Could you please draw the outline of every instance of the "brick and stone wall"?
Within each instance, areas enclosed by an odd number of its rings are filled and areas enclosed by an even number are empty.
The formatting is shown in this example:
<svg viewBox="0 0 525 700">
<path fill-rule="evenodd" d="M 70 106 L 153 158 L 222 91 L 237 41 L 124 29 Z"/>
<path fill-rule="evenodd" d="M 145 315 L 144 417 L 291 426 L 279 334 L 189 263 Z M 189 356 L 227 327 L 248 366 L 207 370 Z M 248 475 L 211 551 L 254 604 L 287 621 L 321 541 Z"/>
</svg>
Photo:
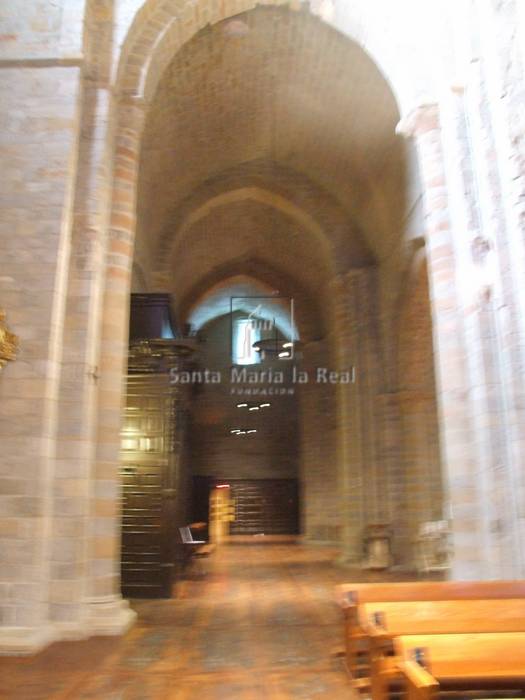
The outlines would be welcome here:
<svg viewBox="0 0 525 700">
<path fill-rule="evenodd" d="M 318 447 L 309 443 L 313 398 L 303 397 L 301 448 L 308 455 L 311 503 L 330 498 L 329 519 L 312 523 L 313 532 L 338 533 L 348 560 L 360 553 L 362 529 L 370 520 L 389 519 L 397 530 L 399 559 L 419 518 L 429 517 L 429 487 L 441 462 L 444 514 L 451 519 L 454 546 L 451 576 L 462 578 L 524 575 L 523 389 L 524 291 L 523 9 L 519 0 L 451 4 L 370 0 L 320 2 L 232 0 L 100 0 L 48 3 L 8 0 L 1 9 L 0 88 L 4 110 L 0 142 L 3 175 L 0 298 L 10 329 L 20 337 L 20 355 L 0 373 L 1 456 L 0 543 L 6 564 L 0 574 L 0 650 L 32 651 L 51 639 L 122 631 L 133 620 L 119 594 L 119 436 L 127 346 L 127 319 L 134 248 L 136 253 L 135 287 L 173 291 L 182 316 L 208 287 L 248 265 L 273 287 L 279 279 L 312 306 L 308 342 L 326 339 L 335 365 L 356 364 L 357 386 L 336 391 L 337 418 L 327 417 Z M 420 350 L 400 349 L 400 306 L 415 244 L 427 259 L 437 402 L 430 388 L 427 407 L 407 401 L 398 363 L 431 369 L 428 324 Z M 221 233 L 225 256 L 215 258 L 223 277 L 206 269 L 207 245 L 184 259 L 184 247 L 205 222 Z M 231 220 L 220 208 L 235 204 L 248 230 L 242 257 L 232 262 L 236 231 L 226 236 Z M 277 253 L 272 260 L 264 246 L 264 222 L 272 221 Z M 408 483 L 418 490 L 417 506 L 400 519 Z M 404 301 L 408 316 L 418 307 L 409 294 L 426 296 L 422 284 L 414 284 Z M 336 468 L 330 469 L 322 492 L 319 463 L 331 464 L 334 435 Z M 165 118 L 174 119 L 163 141 L 151 126 Z M 431 431 L 424 446 L 413 439 L 423 425 Z M 404 324 L 409 337 L 419 326 L 415 319 Z M 146 157 L 157 147 L 165 151 L 159 159 Z M 278 239 L 292 231 L 289 247 Z"/>
<path fill-rule="evenodd" d="M 1 241 L 0 304 L 6 310 L 9 327 L 21 339 L 18 359 L 0 376 L 0 429 L 2 452 L 0 503 L 3 561 L 12 563 L 2 568 L 0 591 L 3 625 L 14 628 L 26 628 L 33 643 L 46 642 L 49 607 L 55 594 L 49 588 L 51 569 L 61 565 L 59 551 L 50 546 L 48 527 L 52 509 L 58 390 L 62 358 L 61 332 L 63 327 L 67 269 L 70 249 L 72 199 L 78 141 L 79 68 L 56 66 L 52 68 L 13 66 L 0 69 L 2 101 L 7 117 L 0 139 L 3 169 Z M 67 510 L 67 492 L 63 492 L 57 506 Z"/>
<path fill-rule="evenodd" d="M 277 360 L 246 366 L 247 372 L 269 370 L 285 372 L 285 381 L 281 384 L 262 383 L 254 384 L 230 382 L 232 362 L 231 351 L 231 323 L 229 315 L 211 322 L 201 329 L 203 341 L 199 348 L 197 369 L 221 373 L 221 383 L 193 384 L 193 398 L 191 403 L 190 462 L 192 474 L 228 479 L 298 478 L 298 393 L 290 380 L 288 363 Z M 269 402 L 269 407 L 250 412 L 247 408 L 237 408 L 238 403 L 260 404 Z M 237 428 L 258 430 L 255 434 L 237 437 L 229 432 Z M 256 394 L 245 393 L 252 390 L 260 392 Z M 276 394 L 261 393 L 270 391 Z"/>
</svg>

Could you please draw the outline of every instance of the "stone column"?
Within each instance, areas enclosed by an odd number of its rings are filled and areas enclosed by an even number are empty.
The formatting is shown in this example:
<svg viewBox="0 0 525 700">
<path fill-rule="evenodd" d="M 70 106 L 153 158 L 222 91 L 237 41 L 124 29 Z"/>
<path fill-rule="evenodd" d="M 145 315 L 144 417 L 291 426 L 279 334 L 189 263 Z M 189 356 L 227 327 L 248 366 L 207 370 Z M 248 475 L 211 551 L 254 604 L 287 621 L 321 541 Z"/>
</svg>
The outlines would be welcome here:
<svg viewBox="0 0 525 700">
<path fill-rule="evenodd" d="M 144 114 L 144 102 L 131 98 L 118 104 L 118 119 L 115 143 L 113 193 L 106 260 L 98 392 L 97 417 L 97 442 L 95 462 L 91 478 L 91 495 L 89 507 L 90 535 L 87 545 L 88 559 L 88 578 L 86 586 L 86 597 L 90 611 L 89 625 L 93 628 L 118 631 L 124 629 L 134 616 L 124 603 L 120 594 L 120 531 L 121 509 L 120 502 L 121 488 L 119 472 L 120 431 L 127 365 L 128 343 L 129 299 L 135 223 L 136 189 L 140 143 Z"/>
<path fill-rule="evenodd" d="M 302 520 L 302 531 L 309 542 L 338 542 L 341 528 L 341 507 L 338 490 L 336 405 L 337 401 L 337 387 L 331 384 L 317 383 L 316 378 L 317 368 L 330 367 L 329 337 L 320 341 L 308 342 L 301 350 L 303 359 L 297 366 L 299 371 L 307 372 L 308 383 L 295 385 L 295 390 L 299 393 L 301 417 L 300 425 L 301 453 L 300 466 L 301 470 Z"/>
<path fill-rule="evenodd" d="M 332 281 L 332 291 L 334 314 L 334 351 L 332 355 L 337 369 L 354 368 L 355 374 L 355 383 L 349 386 L 338 385 L 336 394 L 337 404 L 337 461 L 339 466 L 340 502 L 342 526 L 341 535 L 342 552 L 340 561 L 344 564 L 355 564 L 362 560 L 362 535 L 364 520 L 364 489 L 361 405 L 359 394 L 362 386 L 358 356 L 359 317 L 358 313 L 360 296 L 358 273 L 345 278 L 341 276 Z"/>
<path fill-rule="evenodd" d="M 431 391 L 404 390 L 398 393 L 396 397 L 400 408 L 400 427 L 402 443 L 402 473 L 400 477 L 400 485 L 402 492 L 399 499 L 399 509 L 396 514 L 394 528 L 399 534 L 399 538 L 396 542 L 397 561 L 403 566 L 413 569 L 415 558 L 414 544 L 420 526 L 423 522 L 443 519 L 442 504 L 443 491 L 438 454 L 438 437 L 436 433 L 435 402 Z"/>
<path fill-rule="evenodd" d="M 382 362 L 382 341 L 377 310 L 377 288 L 374 268 L 350 270 L 344 277 L 337 278 L 333 284 L 336 313 L 337 352 L 336 365 L 340 370 L 355 368 L 355 383 L 348 385 L 342 384 L 338 386 L 339 461 L 343 519 L 343 561 L 354 563 L 362 561 L 363 529 L 368 524 L 390 521 L 390 482 L 394 452 L 392 448 L 392 428 L 395 417 L 390 399 L 384 392 L 384 382 Z"/>
<path fill-rule="evenodd" d="M 50 530 L 49 572 L 50 618 L 60 638 L 79 638 L 113 629 L 106 618 L 102 626 L 91 623 L 91 600 L 86 590 L 86 579 L 91 564 L 86 546 L 93 531 L 89 517 L 93 466 L 96 445 L 97 395 L 99 375 L 99 354 L 105 255 L 106 251 L 111 167 L 110 139 L 108 133 L 109 112 L 111 99 L 107 85 L 86 78 L 84 84 L 79 173 L 76 194 L 63 341 L 63 352 L 58 411 L 56 464 L 53 479 L 53 515 Z M 123 631 L 117 624 L 113 631 Z"/>
<path fill-rule="evenodd" d="M 459 232 L 453 230 L 450 211 L 450 196 L 447 188 L 446 167 L 439 107 L 435 104 L 420 106 L 401 122 L 399 130 L 407 136 L 414 138 L 417 146 L 423 188 L 426 225 L 425 234 L 430 283 L 437 376 L 437 387 L 443 469 L 445 478 L 446 498 L 445 514 L 452 518 L 453 549 L 452 578 L 465 579 L 485 578 L 488 574 L 485 562 L 487 551 L 487 534 L 483 525 L 483 508 L 479 470 L 476 458 L 475 443 L 476 436 L 472 421 L 469 399 L 470 388 L 468 361 L 469 345 L 465 333 L 465 310 L 460 295 L 461 267 L 458 258 Z"/>
<path fill-rule="evenodd" d="M 519 577 L 525 575 L 525 479 L 523 468 L 525 449 L 523 430 L 525 419 L 525 295 L 523 282 L 525 275 L 525 123 L 523 108 L 525 97 L 525 50 L 523 44 L 523 3 L 518 0 L 474 2 L 471 20 L 472 31 L 476 33 L 474 49 L 480 52 L 472 62 L 465 97 L 470 121 L 473 149 L 476 159 L 483 237 L 491 246 L 491 290 L 484 309 L 494 354 L 492 363 L 499 385 L 492 395 L 497 401 L 499 433 L 495 438 L 500 454 L 497 461 L 497 485 L 504 490 L 503 503 L 497 504 L 496 533 L 501 554 L 501 566 L 505 576 Z"/>
<path fill-rule="evenodd" d="M 393 392 L 382 389 L 376 396 L 375 402 L 378 425 L 378 441 L 376 454 L 379 466 L 379 499 L 382 507 L 377 517 L 383 523 L 390 525 L 392 533 L 392 549 L 393 565 L 403 564 L 404 544 L 404 534 L 402 526 L 403 512 L 403 502 L 406 491 L 404 483 L 404 466 L 401 456 L 401 434 L 402 426 L 398 396 Z"/>
</svg>

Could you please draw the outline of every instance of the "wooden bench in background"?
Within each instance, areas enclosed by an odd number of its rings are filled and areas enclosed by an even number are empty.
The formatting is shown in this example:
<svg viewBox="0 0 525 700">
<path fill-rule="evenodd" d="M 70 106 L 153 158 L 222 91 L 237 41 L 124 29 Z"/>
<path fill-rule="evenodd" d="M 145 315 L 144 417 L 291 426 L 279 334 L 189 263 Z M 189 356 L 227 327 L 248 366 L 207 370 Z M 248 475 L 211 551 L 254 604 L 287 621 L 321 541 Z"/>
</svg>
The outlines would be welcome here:
<svg viewBox="0 0 525 700">
<path fill-rule="evenodd" d="M 434 700 L 441 691 L 464 691 L 497 690 L 518 691 L 518 695 L 523 697 L 525 692 L 525 633 L 508 632 L 510 633 L 485 633 L 401 636 L 395 640 L 396 655 L 399 659 L 398 666 L 406 687 L 407 700 Z"/>
<path fill-rule="evenodd" d="M 347 669 L 357 689 L 368 689 L 370 682 L 370 640 L 367 631 L 362 627 L 359 611 L 361 605 L 371 603 L 404 602 L 452 600 L 480 600 L 525 598 L 525 580 L 514 581 L 462 581 L 378 583 L 367 583 L 345 584 L 336 587 L 336 600 L 343 612 L 344 619 L 345 652 Z"/>
</svg>

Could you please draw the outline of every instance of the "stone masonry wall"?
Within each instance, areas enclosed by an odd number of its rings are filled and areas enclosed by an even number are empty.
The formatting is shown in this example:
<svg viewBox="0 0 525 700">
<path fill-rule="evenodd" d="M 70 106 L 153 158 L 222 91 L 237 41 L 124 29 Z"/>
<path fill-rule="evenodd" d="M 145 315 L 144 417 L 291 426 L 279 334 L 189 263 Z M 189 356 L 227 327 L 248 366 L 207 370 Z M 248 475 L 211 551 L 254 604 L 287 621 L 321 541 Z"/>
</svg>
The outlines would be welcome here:
<svg viewBox="0 0 525 700">
<path fill-rule="evenodd" d="M 0 149 L 3 178 L 1 238 L 0 302 L 11 330 L 20 336 L 20 354 L 0 374 L 0 433 L 1 443 L 0 547 L 5 565 L 0 573 L 0 650 L 34 650 L 56 636 L 89 634 L 96 628 L 84 619 L 79 593 L 96 609 L 101 629 L 119 632 L 131 619 L 120 616 L 119 569 L 118 454 L 130 282 L 136 222 L 136 183 L 143 124 L 156 86 L 179 49 L 201 29 L 254 8 L 255 0 L 114 0 L 93 0 L 89 5 L 97 21 L 84 23 L 86 7 L 82 0 L 45 3 L 33 0 L 3 2 L 0 41 L 0 87 L 3 109 Z M 523 217 L 524 173 L 523 134 L 524 16 L 520 0 L 474 0 L 468 3 L 385 3 L 380 0 L 313 2 L 311 8 L 367 53 L 386 76 L 402 117 L 405 134 L 413 139 L 422 183 L 424 235 L 428 260 L 446 514 L 451 514 L 454 537 L 453 578 L 523 576 L 524 570 L 523 387 L 525 320 Z M 347 518 L 342 528 L 345 548 L 356 555 L 361 527 L 367 519 L 386 516 L 401 495 L 390 488 L 398 475 L 391 373 L 379 374 L 384 357 L 393 351 L 390 341 L 378 348 L 378 324 L 389 327 L 385 316 L 376 320 L 357 356 L 370 370 L 367 381 L 338 414 L 338 464 Z M 74 441 L 65 421 L 58 425 L 58 395 L 70 385 L 62 358 L 66 296 L 76 314 L 69 319 L 68 338 L 86 337 L 94 360 L 90 376 L 73 377 L 80 415 L 89 416 L 89 447 L 82 442 L 86 493 L 77 478 L 56 480 L 60 468 L 75 468 Z M 79 213 L 100 204 L 98 224 L 87 226 L 105 263 L 97 282 L 85 287 L 78 276 L 67 281 L 69 258 L 82 259 L 85 237 L 71 237 L 72 204 L 80 192 Z M 80 88 L 81 73 L 102 96 L 91 113 L 100 150 L 84 149 L 82 187 L 75 193 L 80 117 L 94 108 Z M 368 233 L 384 271 L 406 236 L 407 218 L 395 215 L 400 227 L 373 225 Z M 361 218 L 373 202 L 386 201 L 402 180 L 390 176 L 366 183 L 358 201 Z M 106 31 L 109 69 L 102 77 L 82 52 L 102 30 Z M 81 542 L 90 566 L 72 571 L 68 548 Z M 71 510 L 84 503 L 79 537 L 69 531 L 66 548 L 60 527 L 76 527 Z M 358 337 L 349 333 L 338 346 L 342 363 L 356 350 Z M 403 262 L 391 260 L 397 274 L 384 275 L 386 294 L 395 294 Z M 291 6 L 291 12 L 308 10 L 306 3 L 267 0 L 262 4 Z M 365 468 L 389 484 L 382 501 L 376 477 L 364 484 Z M 381 283 L 364 275 L 358 286 L 366 296 Z M 104 283 L 103 316 L 94 323 L 88 309 L 99 308 Z M 356 333 L 364 319 L 351 308 Z M 373 216 L 388 218 L 388 210 L 377 205 Z M 57 453 L 56 436 L 67 437 Z M 92 385 L 87 399 L 81 389 Z M 101 180 L 101 163 L 108 168 Z"/>
<path fill-rule="evenodd" d="M 17 360 L 4 370 L 0 378 L 0 437 L 2 448 L 0 503 L 2 559 L 11 563 L 0 571 L 1 624 L 16 628 L 33 628 L 37 636 L 46 634 L 43 630 L 48 613 L 49 562 L 52 555 L 46 537 L 51 508 L 50 489 L 54 466 L 57 392 L 61 358 L 61 334 L 65 296 L 65 275 L 68 263 L 72 200 L 78 133 L 79 68 L 75 67 L 4 67 L 0 71 L 0 90 L 5 114 L 0 136 L 0 155 L 3 163 L 0 235 L 1 242 L 0 305 L 6 309 L 9 326 L 20 338 L 20 349 Z"/>
<path fill-rule="evenodd" d="M 262 394 L 251 396 L 231 392 L 252 387 L 245 385 L 230 384 L 230 369 L 232 365 L 230 350 L 230 317 L 226 316 L 211 322 L 201 331 L 206 341 L 200 346 L 198 367 L 220 372 L 222 377 L 221 384 L 195 384 L 191 404 L 190 466 L 194 475 L 210 476 L 227 479 L 290 478 L 298 478 L 298 394 L 272 395 Z M 248 371 L 261 371 L 270 367 L 281 370 L 289 363 L 273 362 L 246 366 Z M 271 403 L 270 407 L 252 412 L 235 405 L 242 402 L 257 403 Z M 229 432 L 234 428 L 247 428 L 258 430 L 255 435 L 237 437 Z M 288 382 L 281 385 L 260 384 L 252 388 L 292 390 L 293 386 Z"/>
</svg>

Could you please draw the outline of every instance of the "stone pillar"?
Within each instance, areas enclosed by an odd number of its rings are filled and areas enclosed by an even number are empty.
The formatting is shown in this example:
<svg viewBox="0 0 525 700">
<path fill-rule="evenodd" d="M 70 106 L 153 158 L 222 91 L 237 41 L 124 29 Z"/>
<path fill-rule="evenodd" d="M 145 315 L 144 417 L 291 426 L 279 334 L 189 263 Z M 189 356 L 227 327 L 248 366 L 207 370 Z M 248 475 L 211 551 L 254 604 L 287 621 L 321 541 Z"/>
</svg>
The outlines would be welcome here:
<svg viewBox="0 0 525 700">
<path fill-rule="evenodd" d="M 120 525 L 121 515 L 120 500 L 121 488 L 119 472 L 120 431 L 127 366 L 129 299 L 135 225 L 135 208 L 137 173 L 144 110 L 142 101 L 129 98 L 119 105 L 114 160 L 113 194 L 106 261 L 101 342 L 97 413 L 97 444 L 95 461 L 91 479 L 91 494 L 89 507 L 90 535 L 87 543 L 88 561 L 88 578 L 86 584 L 86 597 L 90 610 L 89 624 L 94 627 L 106 624 L 116 630 L 126 628 L 133 616 L 120 597 Z"/>
<path fill-rule="evenodd" d="M 357 270 L 353 275 L 336 278 L 332 283 L 332 296 L 334 301 L 335 347 L 334 359 L 337 369 L 353 368 L 355 373 L 355 383 L 349 386 L 337 386 L 337 440 L 342 523 L 341 540 L 342 549 L 341 563 L 355 564 L 362 560 L 362 535 L 364 524 L 364 487 L 361 403 L 359 394 L 363 386 L 360 366 L 358 360 L 358 339 L 360 331 L 359 312 L 360 295 L 359 290 L 359 274 Z"/>
<path fill-rule="evenodd" d="M 302 531 L 309 542 L 338 542 L 341 530 L 341 506 L 338 489 L 336 408 L 337 400 L 337 387 L 331 384 L 318 383 L 315 378 L 318 368 L 329 367 L 330 359 L 329 345 L 330 338 L 308 343 L 301 349 L 303 359 L 297 369 L 307 373 L 309 382 L 295 386 L 299 393 L 301 417 L 300 425 L 301 437 L 300 475 L 302 502 Z"/>
<path fill-rule="evenodd" d="M 419 527 L 423 522 L 443 519 L 442 505 L 443 489 L 439 461 L 439 450 L 435 409 L 435 398 L 431 392 L 412 390 L 406 390 L 398 393 L 396 397 L 400 410 L 400 426 L 402 445 L 402 471 L 399 484 L 402 491 L 399 498 L 399 508 L 395 516 L 394 531 L 400 535 L 396 542 L 396 561 L 405 567 L 413 569 L 415 562 L 415 553 L 414 546 Z"/>
<path fill-rule="evenodd" d="M 394 565 L 403 565 L 405 534 L 402 527 L 403 511 L 403 502 L 406 492 L 404 481 L 404 464 L 401 457 L 401 432 L 402 428 L 398 396 L 393 392 L 382 389 L 376 396 L 375 400 L 378 429 L 377 458 L 379 466 L 379 497 L 382 502 L 382 507 L 377 516 L 381 523 L 387 524 L 391 527 L 392 537 L 391 547 L 392 551 L 392 560 Z"/>
<path fill-rule="evenodd" d="M 446 501 L 445 514 L 452 518 L 453 557 L 451 574 L 453 578 L 464 579 L 484 578 L 489 575 L 486 565 L 488 541 L 483 519 L 482 487 L 475 449 L 476 434 L 473 426 L 469 396 L 471 388 L 469 380 L 468 354 L 471 347 L 465 334 L 465 313 L 469 311 L 463 306 L 459 286 L 461 282 L 461 252 L 459 234 L 453 231 L 450 209 L 450 196 L 447 188 L 446 167 L 439 107 L 434 104 L 417 107 L 400 125 L 400 131 L 414 138 L 417 146 L 424 196 L 426 227 L 425 233 L 430 284 L 437 376 L 437 388 L 441 438 L 442 461 L 446 487 Z"/>
<path fill-rule="evenodd" d="M 339 458 L 343 521 L 343 561 L 351 563 L 361 562 L 363 554 L 362 544 L 364 527 L 369 524 L 388 523 L 391 516 L 390 487 L 393 465 L 397 459 L 396 450 L 392 448 L 396 417 L 395 402 L 385 393 L 382 359 L 382 344 L 377 305 L 378 300 L 375 270 L 370 268 L 352 270 L 335 280 L 333 287 L 337 341 L 336 365 L 340 370 L 354 368 L 356 383 L 338 385 Z"/>
<path fill-rule="evenodd" d="M 79 174 L 77 185 L 63 340 L 63 357 L 58 408 L 57 449 L 53 485 L 53 514 L 50 532 L 49 575 L 50 597 L 50 617 L 61 638 L 80 638 L 91 634 L 118 633 L 126 628 L 111 621 L 106 610 L 101 621 L 91 619 L 92 598 L 86 594 L 86 577 L 92 564 L 86 545 L 93 531 L 89 520 L 92 472 L 96 444 L 97 394 L 99 375 L 99 353 L 107 230 L 108 196 L 111 171 L 111 157 L 107 130 L 111 96 L 106 86 L 87 79 L 84 85 Z"/>
<path fill-rule="evenodd" d="M 492 364 L 499 386 L 492 389 L 491 397 L 497 400 L 499 432 L 495 437 L 500 453 L 496 463 L 498 487 L 506 489 L 496 511 L 496 533 L 500 550 L 501 567 L 505 576 L 520 577 L 525 574 L 525 479 L 523 468 L 525 449 L 523 430 L 525 418 L 525 297 L 523 281 L 525 274 L 525 121 L 523 110 L 525 95 L 525 50 L 523 46 L 523 3 L 518 0 L 475 2 L 471 22 L 477 40 L 474 49 L 479 51 L 471 65 L 465 96 L 478 175 L 483 238 L 489 242 L 492 273 L 491 288 L 484 309 L 494 354 Z"/>
</svg>

